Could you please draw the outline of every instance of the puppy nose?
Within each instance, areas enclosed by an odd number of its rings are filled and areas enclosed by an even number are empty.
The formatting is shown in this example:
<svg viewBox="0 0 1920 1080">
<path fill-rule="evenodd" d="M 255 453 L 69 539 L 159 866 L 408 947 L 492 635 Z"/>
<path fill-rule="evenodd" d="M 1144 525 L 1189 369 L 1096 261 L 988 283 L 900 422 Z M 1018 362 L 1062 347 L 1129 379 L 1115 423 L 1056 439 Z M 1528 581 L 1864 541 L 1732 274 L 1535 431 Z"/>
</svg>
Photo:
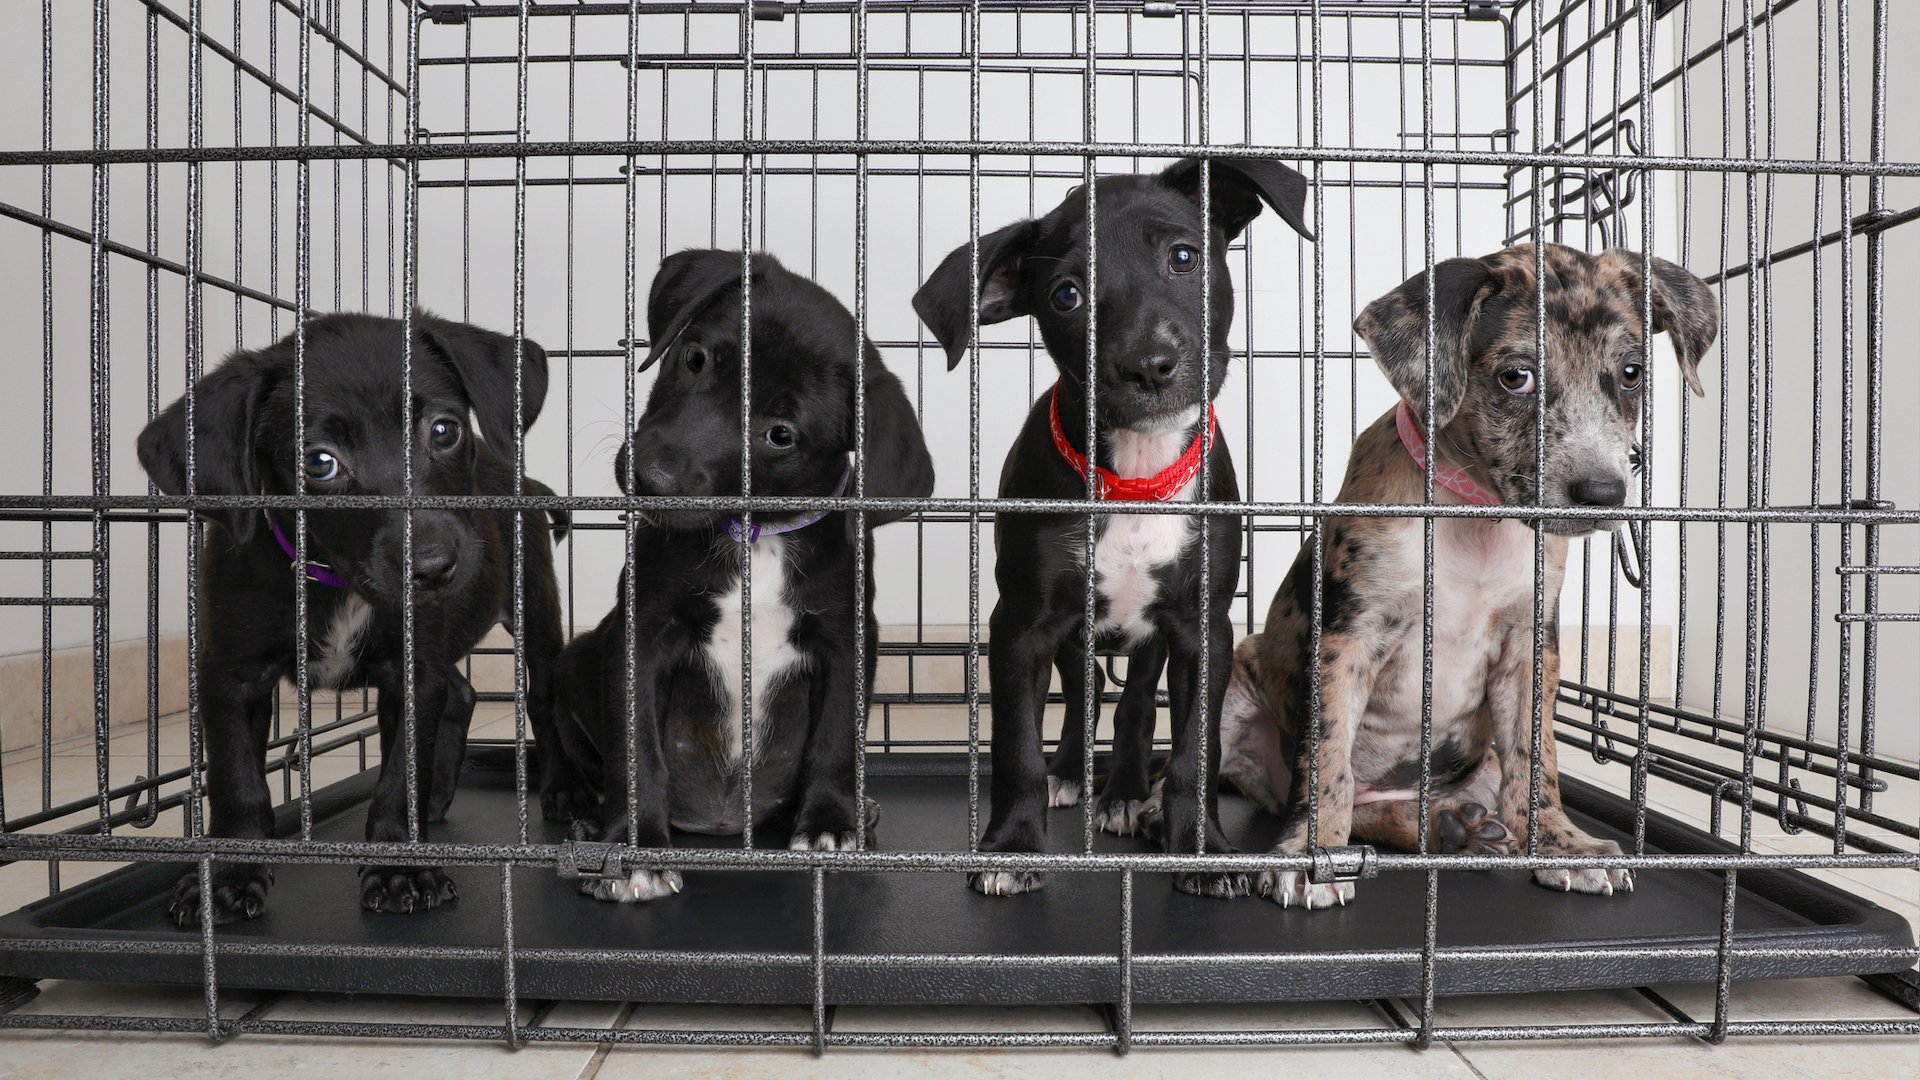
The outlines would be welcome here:
<svg viewBox="0 0 1920 1080">
<path fill-rule="evenodd" d="M 433 591 L 443 587 L 451 581 L 457 570 L 457 557 L 452 550 L 432 549 L 421 550 L 416 549 L 412 576 L 415 587 L 425 591 Z"/>
<path fill-rule="evenodd" d="M 1626 496 L 1626 481 L 1613 474 L 1593 474 L 1575 479 L 1569 485 L 1569 493 L 1573 504 L 1593 507 L 1617 506 L 1624 503 Z"/>
<path fill-rule="evenodd" d="M 1157 392 L 1163 389 L 1171 382 L 1178 365 L 1176 359 L 1163 355 L 1152 355 L 1121 361 L 1120 372 L 1122 381 L 1150 392 Z"/>
</svg>

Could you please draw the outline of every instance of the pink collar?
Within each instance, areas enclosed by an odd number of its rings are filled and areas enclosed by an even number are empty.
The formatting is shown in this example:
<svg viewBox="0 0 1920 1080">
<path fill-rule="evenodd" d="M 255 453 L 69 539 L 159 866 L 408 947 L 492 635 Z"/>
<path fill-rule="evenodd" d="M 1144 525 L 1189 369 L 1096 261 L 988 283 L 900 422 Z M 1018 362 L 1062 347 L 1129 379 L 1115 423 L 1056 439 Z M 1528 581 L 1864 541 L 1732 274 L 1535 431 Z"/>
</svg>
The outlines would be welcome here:
<svg viewBox="0 0 1920 1080">
<path fill-rule="evenodd" d="M 1435 481 L 1470 502 L 1482 505 L 1499 505 L 1499 500 L 1494 494 L 1479 487 L 1461 470 L 1441 465 L 1436 461 L 1434 471 Z M 1397 407 L 1396 422 L 1401 442 L 1417 465 L 1424 469 L 1427 457 L 1426 446 L 1415 425 L 1407 402 L 1403 398 Z"/>
</svg>

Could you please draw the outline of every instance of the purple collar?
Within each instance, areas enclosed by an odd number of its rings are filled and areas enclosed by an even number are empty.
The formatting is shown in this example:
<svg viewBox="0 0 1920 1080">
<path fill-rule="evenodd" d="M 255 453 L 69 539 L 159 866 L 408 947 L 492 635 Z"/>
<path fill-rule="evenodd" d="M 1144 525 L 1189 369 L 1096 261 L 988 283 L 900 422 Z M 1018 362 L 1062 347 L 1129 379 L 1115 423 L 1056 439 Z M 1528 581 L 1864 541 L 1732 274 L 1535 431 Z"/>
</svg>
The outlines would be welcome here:
<svg viewBox="0 0 1920 1080">
<path fill-rule="evenodd" d="M 726 519 L 723 524 L 726 532 L 736 542 L 756 543 L 760 538 L 796 531 L 817 523 L 831 511 L 822 509 L 799 514 L 793 517 L 771 523 L 755 522 L 749 530 L 738 517 Z M 844 494 L 851 479 L 852 462 L 850 456 L 846 469 L 831 496 L 838 497 Z"/>
<path fill-rule="evenodd" d="M 350 582 L 323 563 L 319 563 L 309 560 L 306 568 L 308 576 L 313 580 L 325 585 L 349 590 L 353 588 Z M 270 525 L 272 532 L 289 559 L 297 561 L 296 547 L 287 536 L 269 510 L 264 512 Z"/>
</svg>

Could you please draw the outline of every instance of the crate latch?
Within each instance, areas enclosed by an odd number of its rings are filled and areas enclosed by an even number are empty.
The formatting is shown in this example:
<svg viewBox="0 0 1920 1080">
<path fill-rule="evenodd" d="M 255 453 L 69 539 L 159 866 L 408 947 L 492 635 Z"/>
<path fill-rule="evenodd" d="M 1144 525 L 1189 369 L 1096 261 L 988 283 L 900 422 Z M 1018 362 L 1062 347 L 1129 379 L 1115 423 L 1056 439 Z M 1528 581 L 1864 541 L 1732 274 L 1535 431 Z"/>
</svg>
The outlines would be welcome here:
<svg viewBox="0 0 1920 1080">
<path fill-rule="evenodd" d="M 1313 884 L 1327 884 L 1376 877 L 1378 872 L 1375 849 L 1367 844 L 1316 848 L 1313 852 L 1309 881 Z"/>
<path fill-rule="evenodd" d="M 569 841 L 559 845 L 555 869 L 561 879 L 610 879 L 626 877 L 620 845 L 598 842 Z"/>
</svg>

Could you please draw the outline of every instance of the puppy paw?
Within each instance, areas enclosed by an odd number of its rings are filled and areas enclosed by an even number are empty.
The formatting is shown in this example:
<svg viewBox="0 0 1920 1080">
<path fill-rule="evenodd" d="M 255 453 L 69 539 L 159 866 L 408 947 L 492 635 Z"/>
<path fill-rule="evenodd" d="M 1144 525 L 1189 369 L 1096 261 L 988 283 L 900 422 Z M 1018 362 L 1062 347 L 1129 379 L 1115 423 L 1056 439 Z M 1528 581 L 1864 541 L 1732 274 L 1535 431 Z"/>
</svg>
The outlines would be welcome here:
<svg viewBox="0 0 1920 1080">
<path fill-rule="evenodd" d="M 417 867 L 368 867 L 361 870 L 361 905 L 364 910 L 404 914 L 432 910 L 443 904 L 457 900 L 457 891 L 452 880 L 439 868 Z"/>
<path fill-rule="evenodd" d="M 643 870 L 636 871 L 624 878 L 592 879 L 580 881 L 579 888 L 581 892 L 598 900 L 625 903 L 642 902 L 677 894 L 682 890 L 684 884 L 681 872 L 673 870 Z"/>
<path fill-rule="evenodd" d="M 215 865 L 212 876 L 211 910 L 214 926 L 220 926 L 242 920 L 259 918 L 265 911 L 268 892 L 274 880 L 271 868 L 260 864 Z M 166 905 L 167 917 L 177 928 L 188 929 L 200 928 L 202 912 L 200 877 L 196 868 L 177 883 Z"/>
<path fill-rule="evenodd" d="M 594 812 L 598 805 L 598 798 L 583 785 L 578 787 L 561 787 L 545 790 L 541 793 L 541 814 L 544 819 L 550 821 L 576 821 Z"/>
<path fill-rule="evenodd" d="M 843 851 L 851 851 L 856 849 L 856 833 L 851 829 L 838 832 L 828 831 L 809 833 L 796 831 L 791 838 L 789 846 L 790 850 Z"/>
<path fill-rule="evenodd" d="M 1045 885 L 1044 873 L 1033 871 L 988 871 L 969 874 L 968 879 L 969 888 L 988 896 L 1009 896 L 1038 890 Z"/>
<path fill-rule="evenodd" d="M 1450 854 L 1485 854 L 1500 855 L 1511 854 L 1515 851 L 1512 834 L 1498 818 L 1481 803 L 1466 802 L 1456 806 L 1441 806 L 1434 810 L 1434 833 L 1437 837 L 1440 852 Z"/>
<path fill-rule="evenodd" d="M 1096 808 L 1095 823 L 1100 830 L 1117 835 L 1138 835 L 1145 832 L 1148 800 L 1113 799 L 1101 801 Z M 1158 807 L 1156 803 L 1153 808 L 1157 813 Z"/>
<path fill-rule="evenodd" d="M 1246 874 L 1205 872 L 1207 873 L 1175 873 L 1172 883 L 1175 889 L 1192 895 L 1210 898 L 1227 899 L 1247 895 L 1251 887 L 1251 877 Z"/>
<path fill-rule="evenodd" d="M 1542 886 L 1559 891 L 1611 896 L 1618 892 L 1631 892 L 1634 887 L 1633 872 L 1623 869 L 1587 869 L 1543 868 L 1534 870 L 1534 880 Z M 1616 842 L 1582 836 L 1543 843 L 1541 847 L 1542 854 L 1559 855 L 1622 855 L 1622 850 Z"/>
<path fill-rule="evenodd" d="M 1080 800 L 1081 786 L 1078 781 L 1047 775 L 1048 803 L 1049 808 L 1070 807 L 1078 804 Z"/>
<path fill-rule="evenodd" d="M 1306 873 L 1301 871 L 1266 871 L 1257 876 L 1254 889 L 1260 894 L 1287 908 L 1298 906 L 1309 909 L 1345 906 L 1355 895 L 1355 883 L 1348 881 L 1325 884 L 1312 884 Z"/>
</svg>

